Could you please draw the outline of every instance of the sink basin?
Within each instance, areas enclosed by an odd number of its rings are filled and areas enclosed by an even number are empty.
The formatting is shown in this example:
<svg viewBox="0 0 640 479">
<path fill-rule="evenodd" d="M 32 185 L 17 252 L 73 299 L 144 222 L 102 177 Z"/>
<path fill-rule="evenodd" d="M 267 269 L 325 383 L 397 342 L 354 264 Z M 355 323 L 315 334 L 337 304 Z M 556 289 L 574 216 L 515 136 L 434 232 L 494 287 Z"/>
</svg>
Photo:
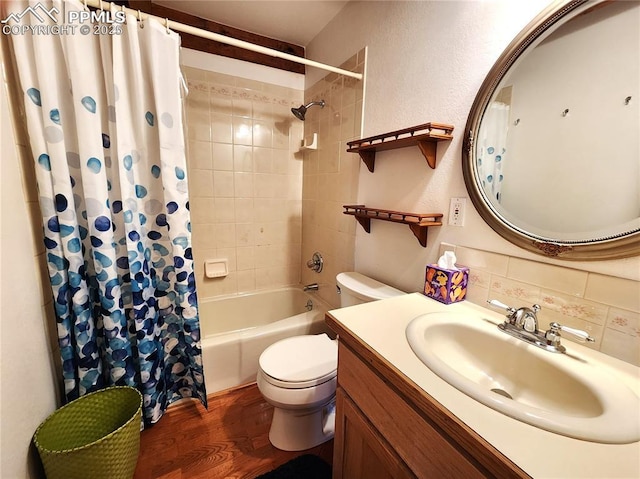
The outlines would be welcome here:
<svg viewBox="0 0 640 479">
<path fill-rule="evenodd" d="M 569 354 L 554 354 L 532 346 L 501 331 L 490 321 L 460 313 L 431 313 L 416 317 L 407 325 L 406 336 L 413 351 L 422 362 L 441 378 L 459 390 L 490 408 L 526 423 L 562 435 L 595 442 L 608 443 L 628 443 L 640 440 L 640 399 L 622 380 L 608 372 L 605 366 L 578 358 Z"/>
</svg>

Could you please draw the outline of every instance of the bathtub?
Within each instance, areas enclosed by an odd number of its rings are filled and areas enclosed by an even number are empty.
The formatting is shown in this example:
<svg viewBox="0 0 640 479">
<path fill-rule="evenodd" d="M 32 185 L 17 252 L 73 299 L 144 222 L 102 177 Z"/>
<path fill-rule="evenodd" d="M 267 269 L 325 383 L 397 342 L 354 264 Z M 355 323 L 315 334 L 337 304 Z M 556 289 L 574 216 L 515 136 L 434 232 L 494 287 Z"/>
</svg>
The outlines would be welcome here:
<svg viewBox="0 0 640 479">
<path fill-rule="evenodd" d="M 333 335 L 325 324 L 324 315 L 330 306 L 313 293 L 307 293 L 297 286 L 280 289 L 216 298 L 199 302 L 199 309 L 203 363 L 207 395 L 257 380 L 256 379 L 259 356 L 268 346 L 281 339 L 297 335 L 326 333 Z"/>
</svg>

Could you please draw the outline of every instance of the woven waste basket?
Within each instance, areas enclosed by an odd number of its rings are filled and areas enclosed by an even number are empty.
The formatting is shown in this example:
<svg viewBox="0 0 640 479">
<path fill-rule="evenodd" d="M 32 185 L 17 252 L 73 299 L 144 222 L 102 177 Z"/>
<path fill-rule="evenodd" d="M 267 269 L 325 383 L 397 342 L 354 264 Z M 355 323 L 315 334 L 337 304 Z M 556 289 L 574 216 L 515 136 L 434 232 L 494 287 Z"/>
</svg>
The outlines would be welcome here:
<svg viewBox="0 0 640 479">
<path fill-rule="evenodd" d="M 52 413 L 37 429 L 34 435 L 34 441 L 44 466 L 47 479 L 131 479 L 134 473 L 139 451 L 142 404 L 142 396 L 135 388 L 124 386 L 114 386 L 97 391 L 78 398 Z"/>
</svg>

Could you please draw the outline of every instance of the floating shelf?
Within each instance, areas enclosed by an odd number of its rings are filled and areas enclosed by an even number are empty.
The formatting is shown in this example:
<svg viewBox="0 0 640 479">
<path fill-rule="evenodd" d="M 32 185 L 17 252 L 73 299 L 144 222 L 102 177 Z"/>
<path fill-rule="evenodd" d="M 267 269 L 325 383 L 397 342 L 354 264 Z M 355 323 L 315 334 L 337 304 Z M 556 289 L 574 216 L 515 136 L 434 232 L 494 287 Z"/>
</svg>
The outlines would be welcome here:
<svg viewBox="0 0 640 479">
<path fill-rule="evenodd" d="M 375 208 L 368 208 L 363 205 L 343 205 L 344 210 L 343 214 L 353 215 L 367 233 L 370 233 L 370 220 L 374 219 L 399 223 L 408 225 L 422 246 L 426 248 L 427 240 L 427 230 L 429 226 L 441 226 L 442 213 L 438 213 L 420 214 L 379 209 Z"/>
<path fill-rule="evenodd" d="M 417 145 L 431 168 L 435 170 L 436 164 L 437 141 L 449 141 L 453 139 L 452 132 L 454 127 L 450 125 L 430 122 L 428 123 L 388 133 L 348 142 L 348 147 L 347 152 L 357 152 L 371 173 L 374 169 L 376 152 L 413 146 Z"/>
</svg>

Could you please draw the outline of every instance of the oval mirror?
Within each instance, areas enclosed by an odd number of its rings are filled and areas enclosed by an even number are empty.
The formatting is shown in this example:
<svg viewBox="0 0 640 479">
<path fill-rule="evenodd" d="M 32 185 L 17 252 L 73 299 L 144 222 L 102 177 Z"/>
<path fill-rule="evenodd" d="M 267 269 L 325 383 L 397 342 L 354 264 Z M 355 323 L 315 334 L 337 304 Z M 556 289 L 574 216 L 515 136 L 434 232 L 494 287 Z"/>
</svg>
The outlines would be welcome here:
<svg viewBox="0 0 640 479">
<path fill-rule="evenodd" d="M 640 1 L 596 1 L 575 0 L 555 3 L 533 20 L 507 48 L 488 74 L 475 100 L 466 126 L 463 150 L 463 174 L 470 197 L 481 216 L 499 235 L 525 249 L 544 255 L 573 260 L 621 258 L 640 254 Z"/>
</svg>

